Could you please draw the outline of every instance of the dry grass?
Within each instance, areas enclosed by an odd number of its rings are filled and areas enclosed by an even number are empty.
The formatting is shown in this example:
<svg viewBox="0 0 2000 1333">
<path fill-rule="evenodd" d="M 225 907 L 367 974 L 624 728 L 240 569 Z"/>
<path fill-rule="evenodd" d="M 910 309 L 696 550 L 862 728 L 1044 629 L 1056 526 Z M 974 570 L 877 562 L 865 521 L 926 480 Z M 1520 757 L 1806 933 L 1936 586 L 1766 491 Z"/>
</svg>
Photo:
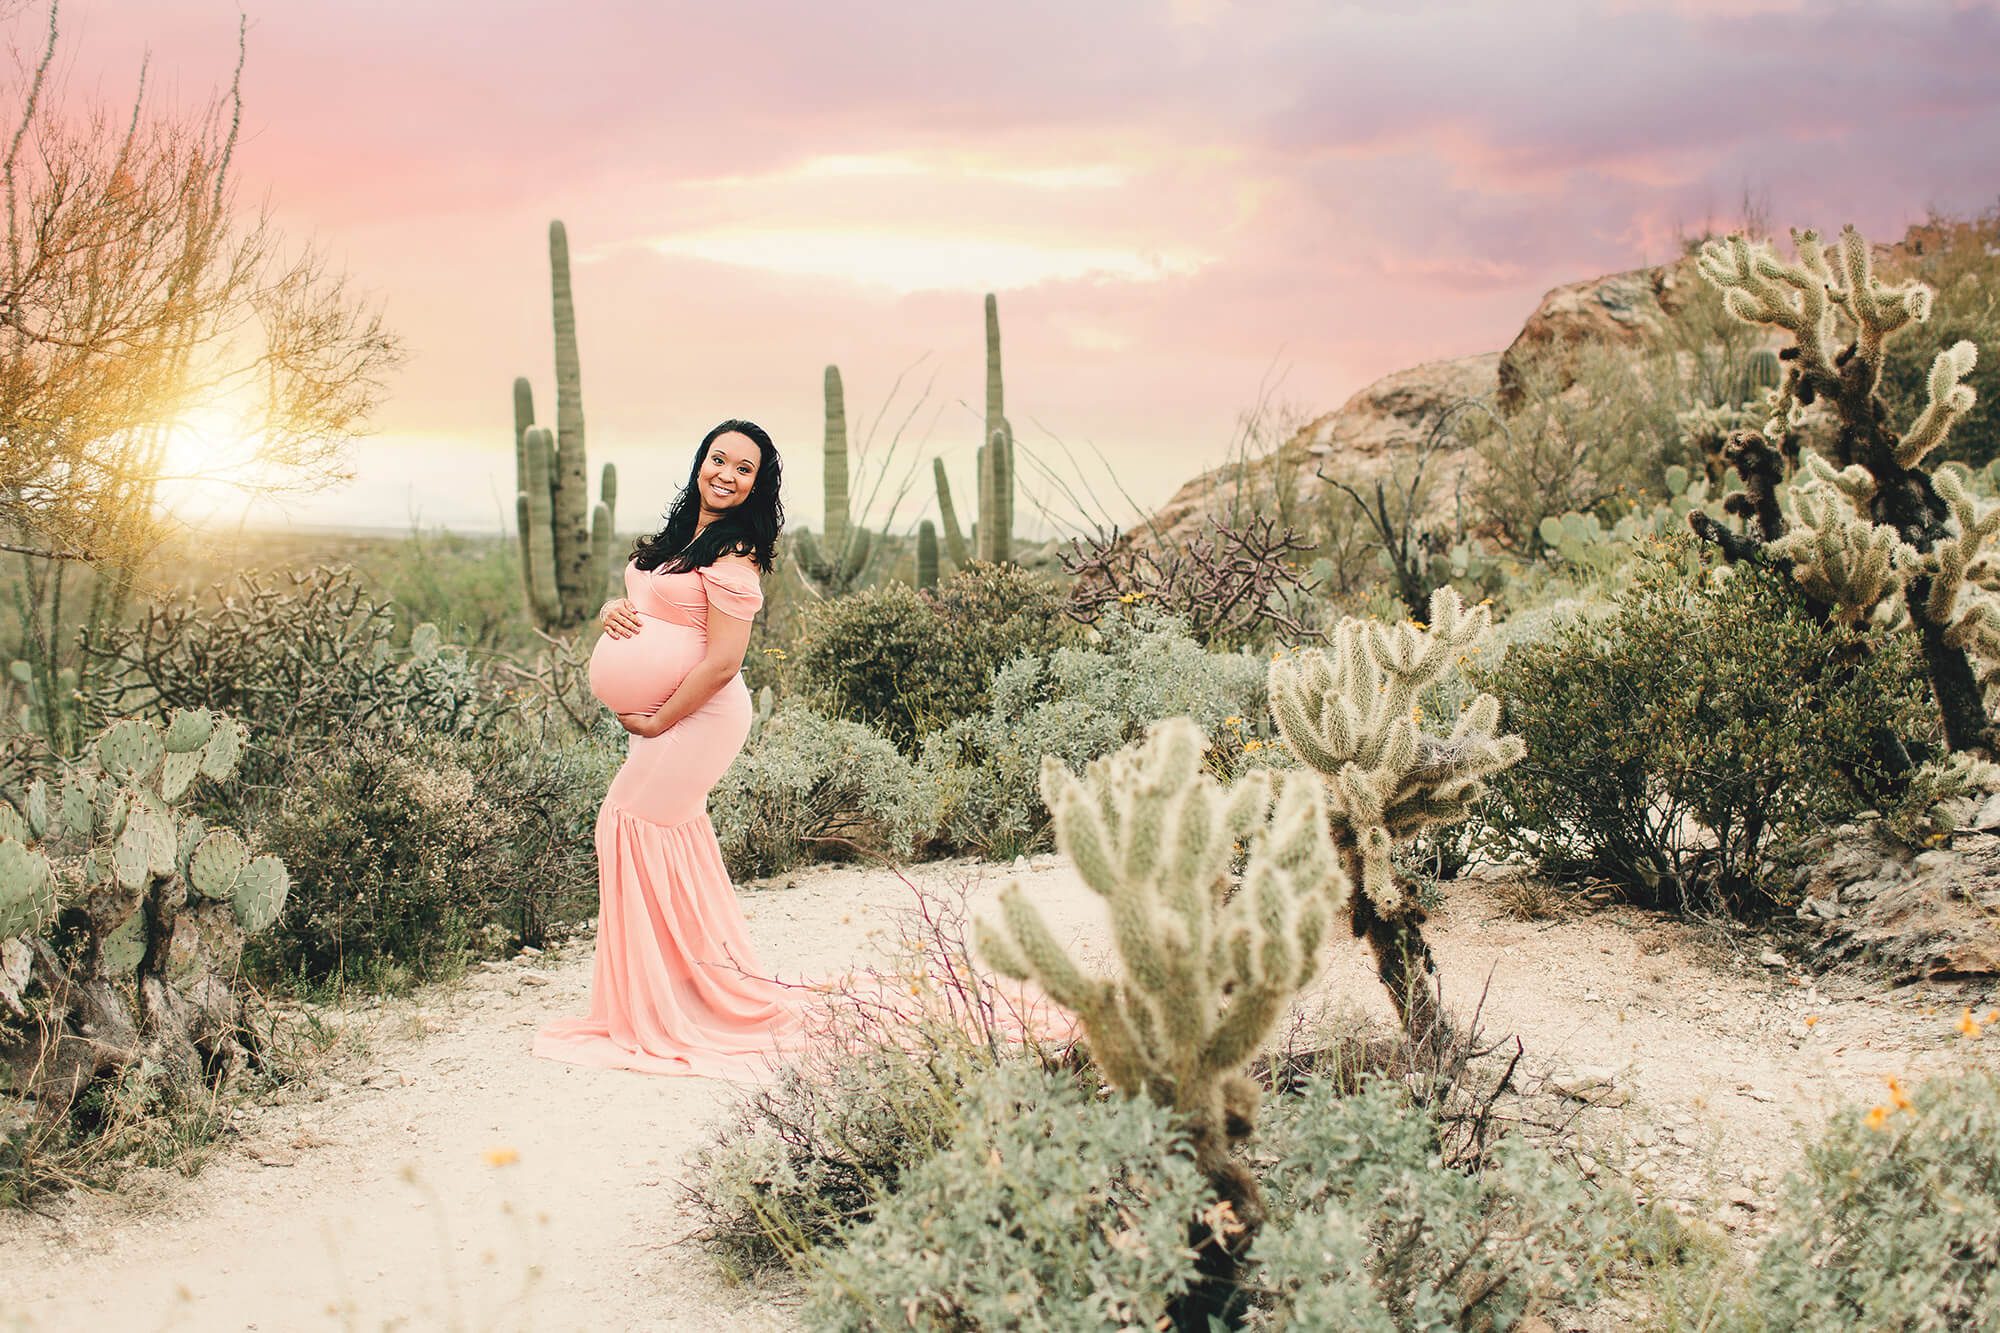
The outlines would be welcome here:
<svg viewBox="0 0 2000 1333">
<path fill-rule="evenodd" d="M 1579 914 L 1587 906 L 1576 890 L 1562 887 L 1538 875 L 1523 873 L 1490 880 L 1486 888 L 1501 915 L 1509 919 L 1526 922 L 1548 922 L 1565 920 Z"/>
</svg>

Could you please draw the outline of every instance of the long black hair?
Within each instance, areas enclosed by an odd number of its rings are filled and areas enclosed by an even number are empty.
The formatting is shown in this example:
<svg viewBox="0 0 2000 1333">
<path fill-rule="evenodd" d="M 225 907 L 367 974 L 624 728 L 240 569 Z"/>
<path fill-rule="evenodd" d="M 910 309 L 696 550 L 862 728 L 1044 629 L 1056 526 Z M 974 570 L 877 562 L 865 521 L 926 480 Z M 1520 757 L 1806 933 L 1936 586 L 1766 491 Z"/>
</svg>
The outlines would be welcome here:
<svg viewBox="0 0 2000 1333">
<path fill-rule="evenodd" d="M 668 572 L 683 573 L 712 564 L 721 554 L 748 554 L 763 574 L 773 569 L 775 542 L 785 520 L 780 496 L 781 459 L 767 432 L 752 422 L 732 419 L 721 422 L 707 433 L 695 453 L 685 486 L 667 513 L 661 531 L 636 541 L 632 557 L 640 570 L 654 570 L 664 565 Z M 757 444 L 761 457 L 750 494 L 739 504 L 727 509 L 696 536 L 700 513 L 699 472 L 712 444 L 720 435 L 738 433 Z"/>
</svg>

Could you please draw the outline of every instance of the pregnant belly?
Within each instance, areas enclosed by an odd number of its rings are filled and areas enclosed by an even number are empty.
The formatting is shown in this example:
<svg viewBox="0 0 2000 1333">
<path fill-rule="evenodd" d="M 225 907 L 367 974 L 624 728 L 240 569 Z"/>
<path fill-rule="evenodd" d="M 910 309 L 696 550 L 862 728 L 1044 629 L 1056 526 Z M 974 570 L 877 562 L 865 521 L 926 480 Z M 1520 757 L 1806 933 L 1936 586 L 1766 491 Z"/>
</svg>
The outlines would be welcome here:
<svg viewBox="0 0 2000 1333">
<path fill-rule="evenodd" d="M 629 638 L 599 637 L 589 663 L 589 685 L 594 696 L 613 711 L 649 713 L 663 705 L 702 656 L 706 646 L 700 632 L 656 618 L 642 617 L 640 633 Z"/>
</svg>

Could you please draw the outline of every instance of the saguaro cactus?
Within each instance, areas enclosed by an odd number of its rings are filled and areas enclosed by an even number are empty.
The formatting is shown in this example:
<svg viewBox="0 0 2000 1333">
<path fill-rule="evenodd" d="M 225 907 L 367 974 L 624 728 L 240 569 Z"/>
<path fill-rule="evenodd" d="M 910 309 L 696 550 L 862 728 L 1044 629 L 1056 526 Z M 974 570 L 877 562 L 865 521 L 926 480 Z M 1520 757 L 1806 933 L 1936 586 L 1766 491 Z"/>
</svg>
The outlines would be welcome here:
<svg viewBox="0 0 2000 1333">
<path fill-rule="evenodd" d="M 244 936 L 267 929 L 279 916 L 289 887 L 285 866 L 274 854 L 254 856 L 235 833 L 174 810 L 198 778 L 224 783 L 235 774 L 245 741 L 240 723 L 203 710 L 183 710 L 165 726 L 129 718 L 108 727 L 54 793 L 41 779 L 30 787 L 21 810 L 0 804 L 0 1010 L 40 1014 L 37 1025 L 0 1029 L 0 1071 L 15 1090 L 31 1092 L 45 1111 L 57 1115 L 87 1086 L 139 1069 L 171 1082 L 226 1078 L 256 1045 L 234 982 Z M 61 903 L 63 940 L 42 935 Z"/>
<path fill-rule="evenodd" d="M 590 504 L 575 314 L 566 232 L 559 219 L 550 223 L 549 236 L 557 392 L 555 432 L 533 425 L 532 389 L 524 377 L 514 383 L 514 415 L 518 483 L 516 515 L 520 529 L 523 576 L 530 611 L 545 629 L 571 629 L 584 623 L 598 608 L 610 578 L 623 564 L 613 556 L 616 485 L 615 465 L 603 466 L 598 504 Z"/>
<path fill-rule="evenodd" d="M 1242 1072 L 1293 996 L 1313 978 L 1331 915 L 1342 906 L 1348 889 L 1329 840 L 1325 800 L 1311 775 L 1252 773 L 1226 790 L 1201 770 L 1206 738 L 1192 719 L 1174 718 L 1153 725 L 1143 740 L 1090 765 L 1080 781 L 1051 758 L 1044 758 L 1040 786 L 1060 845 L 1089 889 L 1107 901 L 1119 966 L 1114 976 L 1092 976 L 1078 966 L 1016 883 L 1002 891 L 1000 923 L 977 922 L 979 952 L 998 972 L 1035 982 L 1080 1019 L 1092 1058 L 1112 1086 L 1169 1107 L 1185 1118 L 1198 1166 L 1229 1205 L 1241 1230 L 1223 1227 L 1204 1256 L 1204 1273 L 1225 1293 L 1265 1214 L 1257 1181 L 1230 1149 L 1253 1129 L 1259 1090 Z M 1230 872 L 1239 847 L 1248 850 L 1239 879 Z"/>
<path fill-rule="evenodd" d="M 1429 1043 L 1444 1035 L 1444 1024 L 1424 977 L 1433 963 L 1420 929 L 1424 914 L 1398 882 L 1391 859 L 1395 846 L 1425 830 L 1463 821 L 1483 794 L 1485 777 L 1520 760 L 1526 749 L 1518 737 L 1498 737 L 1499 703 L 1492 695 L 1478 694 L 1459 711 L 1445 734 L 1426 728 L 1420 701 L 1424 690 L 1448 677 L 1491 630 L 1486 607 L 1467 608 L 1448 585 L 1432 593 L 1428 628 L 1408 621 L 1393 628 L 1350 616 L 1339 623 L 1330 649 L 1309 649 L 1275 660 L 1267 673 L 1272 712 L 1288 747 L 1325 784 L 1333 838 L 1346 875 L 1354 883 L 1352 929 L 1369 941 L 1384 982 L 1413 1041 Z"/>
<path fill-rule="evenodd" d="M 919 588 L 936 589 L 939 579 L 939 548 L 936 527 L 930 520 L 923 520 L 919 526 L 916 554 L 916 583 Z"/>
<path fill-rule="evenodd" d="M 1004 563 L 1013 559 L 1013 529 L 1016 474 L 1013 431 L 1004 414 L 1004 387 L 996 297 L 989 292 L 985 298 L 986 360 L 986 399 L 982 442 L 975 454 L 977 517 L 972 527 L 971 554 L 981 561 Z M 963 567 L 968 548 L 965 538 L 961 536 L 943 460 L 934 460 L 934 476 L 945 538 L 954 562 Z"/>
<path fill-rule="evenodd" d="M 961 569 L 970 563 L 970 555 L 965 537 L 961 531 L 943 459 L 933 457 L 934 479 L 942 526 L 947 552 L 954 566 Z"/>
<path fill-rule="evenodd" d="M 819 540 L 808 530 L 800 530 L 793 538 L 800 572 L 822 595 L 837 595 L 854 587 L 865 570 L 873 541 L 868 529 L 851 521 L 849 493 L 849 453 L 842 378 L 836 365 L 828 365 L 824 375 L 824 449 L 825 491 L 823 531 Z"/>
<path fill-rule="evenodd" d="M 1831 248 L 1812 230 L 1793 232 L 1796 260 L 1781 260 L 1768 245 L 1739 235 L 1704 245 L 1698 266 L 1737 319 L 1783 330 L 1793 342 L 1779 354 L 1786 368 L 1762 435 L 1746 431 L 1725 451 L 1752 497 L 1731 509 L 1751 530 L 1737 533 L 1703 512 L 1689 515 L 1692 528 L 1731 559 L 1766 559 L 1791 572 L 1809 598 L 1832 614 L 1865 617 L 1897 595 L 1919 642 L 1950 749 L 1990 757 L 1999 747 L 1990 711 L 2000 672 L 2000 606 L 1989 586 L 1997 581 L 1983 547 L 1999 523 L 1949 470 L 1930 471 L 1925 462 L 1974 404 L 1973 390 L 1962 382 L 1976 363 L 1976 347 L 1964 340 L 1938 353 L 1929 376 L 1927 405 L 1898 436 L 1878 392 L 1886 341 L 1930 317 L 1933 291 L 1919 282 L 1890 287 L 1875 278 L 1869 244 L 1850 225 Z M 1825 401 L 1839 420 L 1832 460 L 1806 462 L 1787 514 L 1774 497 L 1771 441 L 1800 424 L 1806 406 Z"/>
</svg>

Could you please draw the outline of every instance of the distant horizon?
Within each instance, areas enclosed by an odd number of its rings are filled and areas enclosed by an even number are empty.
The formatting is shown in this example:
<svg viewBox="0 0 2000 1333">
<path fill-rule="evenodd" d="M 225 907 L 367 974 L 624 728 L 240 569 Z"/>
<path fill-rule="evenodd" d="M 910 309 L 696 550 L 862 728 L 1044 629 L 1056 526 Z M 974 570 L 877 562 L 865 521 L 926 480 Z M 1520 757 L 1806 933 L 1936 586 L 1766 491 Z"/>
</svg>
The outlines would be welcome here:
<svg viewBox="0 0 2000 1333">
<path fill-rule="evenodd" d="M 554 414 L 546 225 L 562 218 L 572 244 L 589 459 L 620 462 L 620 527 L 664 508 L 679 480 L 665 464 L 730 415 L 759 420 L 784 449 L 793 521 L 820 526 L 821 371 L 840 365 L 855 436 L 894 393 L 891 419 L 919 404 L 910 431 L 969 494 L 983 408 L 983 293 L 999 296 L 1009 416 L 1027 457 L 1024 524 L 1068 446 L 1102 496 L 1154 509 L 1181 483 L 1223 460 L 1243 413 L 1263 403 L 1316 417 L 1392 370 L 1504 347 L 1545 292 L 1564 283 L 1672 259 L 1678 236 L 1733 224 L 1746 204 L 1776 228 L 1853 224 L 1886 241 L 1933 210 L 1969 215 L 1995 199 L 1992 144 L 2000 141 L 2000 8 L 1984 0 L 1870 0 L 1833 9 L 1796 0 L 1425 0 L 1420 5 L 1231 7 L 1209 0 L 973 9 L 892 5 L 835 11 L 794 4 L 583 6 L 557 16 L 522 0 L 385 6 L 250 0 L 238 192 L 374 296 L 411 353 L 358 452 L 358 483 L 293 507 L 291 521 L 367 524 L 411 508 L 452 529 L 511 527 L 511 381 L 526 373 L 545 421 Z M 239 0 L 68 0 L 61 12 L 71 95 L 125 108 L 149 52 L 149 109 L 195 107 L 227 83 L 236 52 Z M 936 513 L 928 477 L 918 476 L 897 527 Z M 12 34 L 23 43 L 46 10 L 27 5 Z"/>
</svg>

